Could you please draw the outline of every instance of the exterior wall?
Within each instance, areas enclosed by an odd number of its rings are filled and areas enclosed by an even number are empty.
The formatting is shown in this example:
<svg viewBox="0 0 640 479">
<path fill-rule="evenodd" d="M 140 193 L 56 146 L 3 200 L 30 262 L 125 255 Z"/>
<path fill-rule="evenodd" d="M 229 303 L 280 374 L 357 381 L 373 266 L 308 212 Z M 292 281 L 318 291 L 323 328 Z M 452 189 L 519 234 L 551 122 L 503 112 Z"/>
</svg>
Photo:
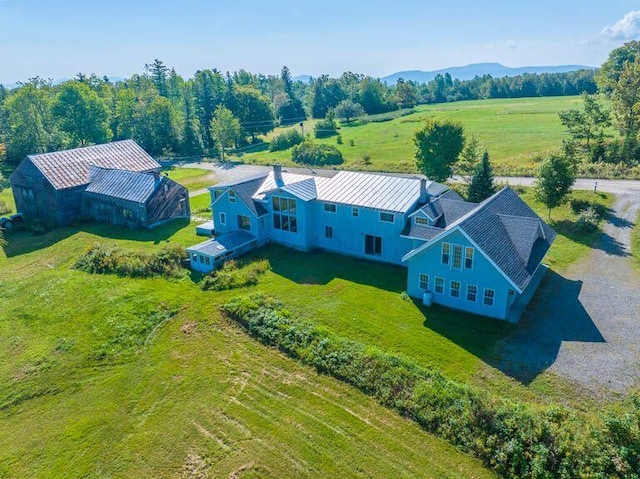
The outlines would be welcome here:
<svg viewBox="0 0 640 479">
<path fill-rule="evenodd" d="M 191 213 L 189 200 L 188 191 L 185 187 L 171 180 L 164 179 L 162 184 L 152 195 L 146 202 L 146 211 L 147 217 L 144 225 L 150 227 L 177 218 L 190 218 Z"/>
<path fill-rule="evenodd" d="M 69 225 L 77 222 L 82 219 L 82 204 L 83 194 L 86 188 L 86 185 L 56 191 L 57 201 L 57 208 L 55 216 L 56 220 L 56 225 Z"/>
<path fill-rule="evenodd" d="M 233 250 L 232 254 L 228 254 L 223 256 L 218 256 L 215 260 L 212 256 L 187 248 L 188 256 L 190 260 L 190 268 L 195 271 L 207 274 L 219 267 L 227 260 L 238 257 L 254 249 L 255 249 L 255 241 Z"/>
<path fill-rule="evenodd" d="M 424 251 L 408 260 L 407 293 L 411 296 L 421 300 L 424 292 L 420 287 L 420 273 L 429 275 L 429 284 L 428 291 L 433 294 L 433 302 L 453 308 L 500 319 L 506 319 L 512 304 L 519 295 L 514 288 L 500 272 L 487 260 L 481 252 L 475 249 L 472 269 L 464 269 L 464 247 L 473 247 L 461 232 L 455 231 L 445 238 L 438 241 Z M 453 250 L 451 248 L 449 264 L 442 264 L 441 256 L 442 252 L 441 245 L 444 243 L 463 245 L 463 253 L 462 270 L 452 268 Z M 483 301 L 485 287 L 495 290 L 494 306 L 484 306 Z M 478 286 L 476 302 L 467 301 L 467 288 L 469 284 Z M 451 281 L 459 281 L 461 285 L 459 298 L 451 297 L 450 292 Z M 444 293 L 435 293 L 435 277 L 441 277 L 445 279 Z"/>
<path fill-rule="evenodd" d="M 101 195 L 96 195 L 89 193 L 85 193 L 82 203 L 85 217 L 93 220 L 102 223 L 124 226 L 130 228 L 140 228 L 147 226 L 147 212 L 144 204 L 123 200 Z"/>
<path fill-rule="evenodd" d="M 19 166 L 11 176 L 10 179 L 17 212 L 22 213 L 26 221 L 31 222 L 39 222 L 44 226 L 48 228 L 56 226 L 57 221 L 56 216 L 58 209 L 58 197 L 57 192 L 30 160 L 27 158 L 21 162 Z"/>
<path fill-rule="evenodd" d="M 412 240 L 400 237 L 406 223 L 405 214 L 394 213 L 394 223 L 385 222 L 380 220 L 380 210 L 362 207 L 358 208 L 358 216 L 353 216 L 353 207 L 349 205 L 336 204 L 336 213 L 324 211 L 324 202 L 314 201 L 312 205 L 313 209 L 313 245 L 326 250 L 343 254 L 379 261 L 402 265 L 401 258 L 412 249 L 413 244 Z M 365 254 L 365 235 L 377 236 L 382 238 L 382 250 L 380 255 L 373 255 Z M 333 239 L 325 238 L 325 226 L 331 226 L 333 230 Z"/>
<path fill-rule="evenodd" d="M 234 202 L 229 201 L 229 190 L 225 190 L 214 204 L 213 190 L 211 193 L 212 207 L 212 217 L 214 224 L 215 234 L 219 235 L 239 230 L 237 219 L 238 215 L 246 216 L 250 218 L 250 229 L 246 231 L 260 239 L 258 235 L 260 233 L 259 228 L 260 222 L 253 212 L 237 195 Z M 224 225 L 221 221 L 220 213 L 224 213 L 226 217 L 226 221 Z"/>
</svg>

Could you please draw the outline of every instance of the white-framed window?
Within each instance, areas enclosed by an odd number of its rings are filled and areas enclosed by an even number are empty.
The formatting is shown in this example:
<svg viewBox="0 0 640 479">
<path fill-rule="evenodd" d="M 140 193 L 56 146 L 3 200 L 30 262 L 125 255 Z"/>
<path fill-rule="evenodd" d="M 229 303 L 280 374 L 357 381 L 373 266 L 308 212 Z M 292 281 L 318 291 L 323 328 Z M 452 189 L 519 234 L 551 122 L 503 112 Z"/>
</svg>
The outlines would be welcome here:
<svg viewBox="0 0 640 479">
<path fill-rule="evenodd" d="M 209 256 L 205 256 L 205 261 L 206 265 L 210 265 L 211 263 L 210 258 Z"/>
<path fill-rule="evenodd" d="M 273 219 L 274 229 L 297 233 L 297 199 L 273 196 L 272 201 Z"/>
<path fill-rule="evenodd" d="M 380 212 L 379 219 L 380 217 L 380 221 L 385 222 L 393 223 L 394 221 L 395 215 L 392 213 L 384 212 Z"/>
<path fill-rule="evenodd" d="M 445 282 L 444 278 L 440 277 L 436 277 L 435 280 L 435 284 L 434 291 L 441 294 L 444 293 L 445 286 Z"/>
<path fill-rule="evenodd" d="M 472 269 L 473 267 L 474 253 L 474 248 L 472 247 L 466 247 L 465 250 L 465 269 Z"/>
<path fill-rule="evenodd" d="M 477 286 L 473 285 L 467 285 L 467 292 L 466 296 L 467 300 L 472 302 L 476 302 L 477 298 Z"/>
<path fill-rule="evenodd" d="M 487 306 L 493 306 L 494 304 L 495 295 L 495 291 L 491 289 L 485 288 L 484 291 L 483 304 Z"/>
<path fill-rule="evenodd" d="M 415 219 L 415 224 L 417 225 L 421 225 L 428 226 L 429 222 L 427 218 L 419 216 L 416 216 Z"/>
<path fill-rule="evenodd" d="M 324 203 L 324 210 L 325 212 L 336 213 L 337 209 L 336 204 L 334 203 Z"/>
<path fill-rule="evenodd" d="M 462 246 L 458 245 L 453 245 L 453 256 L 452 267 L 455 269 L 461 269 L 462 267 Z"/>
<path fill-rule="evenodd" d="M 219 190 L 214 190 L 213 193 L 213 197 L 214 201 L 218 199 L 221 195 L 221 191 Z"/>
<path fill-rule="evenodd" d="M 236 193 L 231 188 L 229 191 L 229 200 L 231 203 L 235 203 L 236 201 Z"/>
<path fill-rule="evenodd" d="M 441 260 L 442 264 L 449 264 L 450 254 L 450 244 L 448 243 L 442 243 L 441 250 Z"/>
<path fill-rule="evenodd" d="M 249 217 L 245 215 L 237 215 L 237 224 L 239 229 L 249 231 L 251 228 L 251 222 Z"/>
<path fill-rule="evenodd" d="M 358 217 L 359 215 L 359 208 L 357 207 L 353 207 L 352 210 L 352 216 L 354 217 Z"/>
<path fill-rule="evenodd" d="M 421 290 L 428 291 L 429 289 L 429 275 L 424 273 L 420 273 L 419 278 L 419 287 Z"/>
<path fill-rule="evenodd" d="M 461 285 L 459 281 L 451 281 L 450 286 L 450 296 L 452 297 L 459 298 L 460 296 L 460 291 Z"/>
<path fill-rule="evenodd" d="M 325 225 L 324 230 L 325 234 L 325 238 L 329 239 L 333 239 L 333 227 L 331 226 Z"/>
<path fill-rule="evenodd" d="M 226 225 L 226 213 L 222 212 L 220 212 L 219 215 L 221 225 Z"/>
</svg>

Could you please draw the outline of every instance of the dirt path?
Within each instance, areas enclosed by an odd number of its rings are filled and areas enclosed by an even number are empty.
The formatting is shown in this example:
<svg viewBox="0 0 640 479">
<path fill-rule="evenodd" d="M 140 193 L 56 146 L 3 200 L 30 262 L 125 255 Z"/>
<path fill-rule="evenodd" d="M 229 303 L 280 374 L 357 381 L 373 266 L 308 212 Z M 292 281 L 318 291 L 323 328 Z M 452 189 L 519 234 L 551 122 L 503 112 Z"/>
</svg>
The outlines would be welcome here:
<svg viewBox="0 0 640 479">
<path fill-rule="evenodd" d="M 529 382 L 545 369 L 596 393 L 624 392 L 640 382 L 640 274 L 632 265 L 630 255 L 631 232 L 640 206 L 640 195 L 633 191 L 618 195 L 612 213 L 595 248 L 585 260 L 571 266 L 561 275 L 550 271 L 515 334 L 504 340 L 498 349 L 499 368 L 525 383 Z"/>
</svg>

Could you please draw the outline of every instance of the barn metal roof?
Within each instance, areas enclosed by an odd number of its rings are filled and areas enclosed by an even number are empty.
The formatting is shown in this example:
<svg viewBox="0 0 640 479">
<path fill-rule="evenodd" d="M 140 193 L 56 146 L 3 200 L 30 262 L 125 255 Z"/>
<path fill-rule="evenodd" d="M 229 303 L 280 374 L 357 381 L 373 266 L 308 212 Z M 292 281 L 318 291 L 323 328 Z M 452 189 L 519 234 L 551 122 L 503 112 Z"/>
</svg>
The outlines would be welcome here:
<svg viewBox="0 0 640 479">
<path fill-rule="evenodd" d="M 35 155 L 29 155 L 28 159 L 36 166 L 52 185 L 58 190 L 80 186 L 89 183 L 89 166 L 98 166 L 104 168 L 142 172 L 160 169 L 160 165 L 133 140 L 124 140 L 105 144 Z"/>
<path fill-rule="evenodd" d="M 85 192 L 93 194 L 107 196 L 133 202 L 144 203 L 160 185 L 172 180 L 162 176 L 156 181 L 153 174 L 103 168 L 92 166 L 89 168 L 90 174 L 90 182 Z"/>
</svg>

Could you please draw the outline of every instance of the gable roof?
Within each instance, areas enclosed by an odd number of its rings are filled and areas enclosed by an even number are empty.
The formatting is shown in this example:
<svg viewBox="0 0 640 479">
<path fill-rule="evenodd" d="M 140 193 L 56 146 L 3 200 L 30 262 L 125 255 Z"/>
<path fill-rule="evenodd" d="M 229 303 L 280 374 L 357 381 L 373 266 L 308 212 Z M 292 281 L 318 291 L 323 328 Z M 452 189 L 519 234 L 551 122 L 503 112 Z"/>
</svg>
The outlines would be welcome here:
<svg viewBox="0 0 640 479">
<path fill-rule="evenodd" d="M 267 173 L 256 176 L 253 176 L 240 182 L 223 184 L 218 184 L 208 189 L 212 190 L 227 189 L 232 189 L 241 200 L 251 211 L 255 215 L 259 217 L 267 213 L 267 211 L 263 205 L 253 201 L 253 197 L 263 184 L 267 177 Z"/>
<path fill-rule="evenodd" d="M 556 234 L 511 188 L 506 187 L 501 190 L 446 227 L 443 233 L 405 255 L 402 261 L 406 261 L 428 248 L 438 240 L 454 231 L 459 230 L 521 291 L 526 287 L 555 238 Z"/>
<path fill-rule="evenodd" d="M 444 198 L 441 198 L 437 200 L 439 207 L 443 214 L 439 217 L 436 227 L 445 228 L 452 224 L 476 208 L 479 205 L 476 203 Z"/>
<path fill-rule="evenodd" d="M 90 168 L 90 182 L 85 192 L 111 197 L 133 202 L 144 203 L 160 185 L 172 180 L 162 176 L 156 181 L 153 174 L 112 169 L 108 169 L 92 166 Z"/>
<path fill-rule="evenodd" d="M 110 169 L 127 170 L 137 172 L 146 172 L 159 169 L 160 165 L 133 140 L 124 140 L 110 143 L 62 151 L 33 155 L 27 157 L 40 171 L 55 189 L 60 190 L 89 184 L 89 166 L 96 166 Z"/>
</svg>

